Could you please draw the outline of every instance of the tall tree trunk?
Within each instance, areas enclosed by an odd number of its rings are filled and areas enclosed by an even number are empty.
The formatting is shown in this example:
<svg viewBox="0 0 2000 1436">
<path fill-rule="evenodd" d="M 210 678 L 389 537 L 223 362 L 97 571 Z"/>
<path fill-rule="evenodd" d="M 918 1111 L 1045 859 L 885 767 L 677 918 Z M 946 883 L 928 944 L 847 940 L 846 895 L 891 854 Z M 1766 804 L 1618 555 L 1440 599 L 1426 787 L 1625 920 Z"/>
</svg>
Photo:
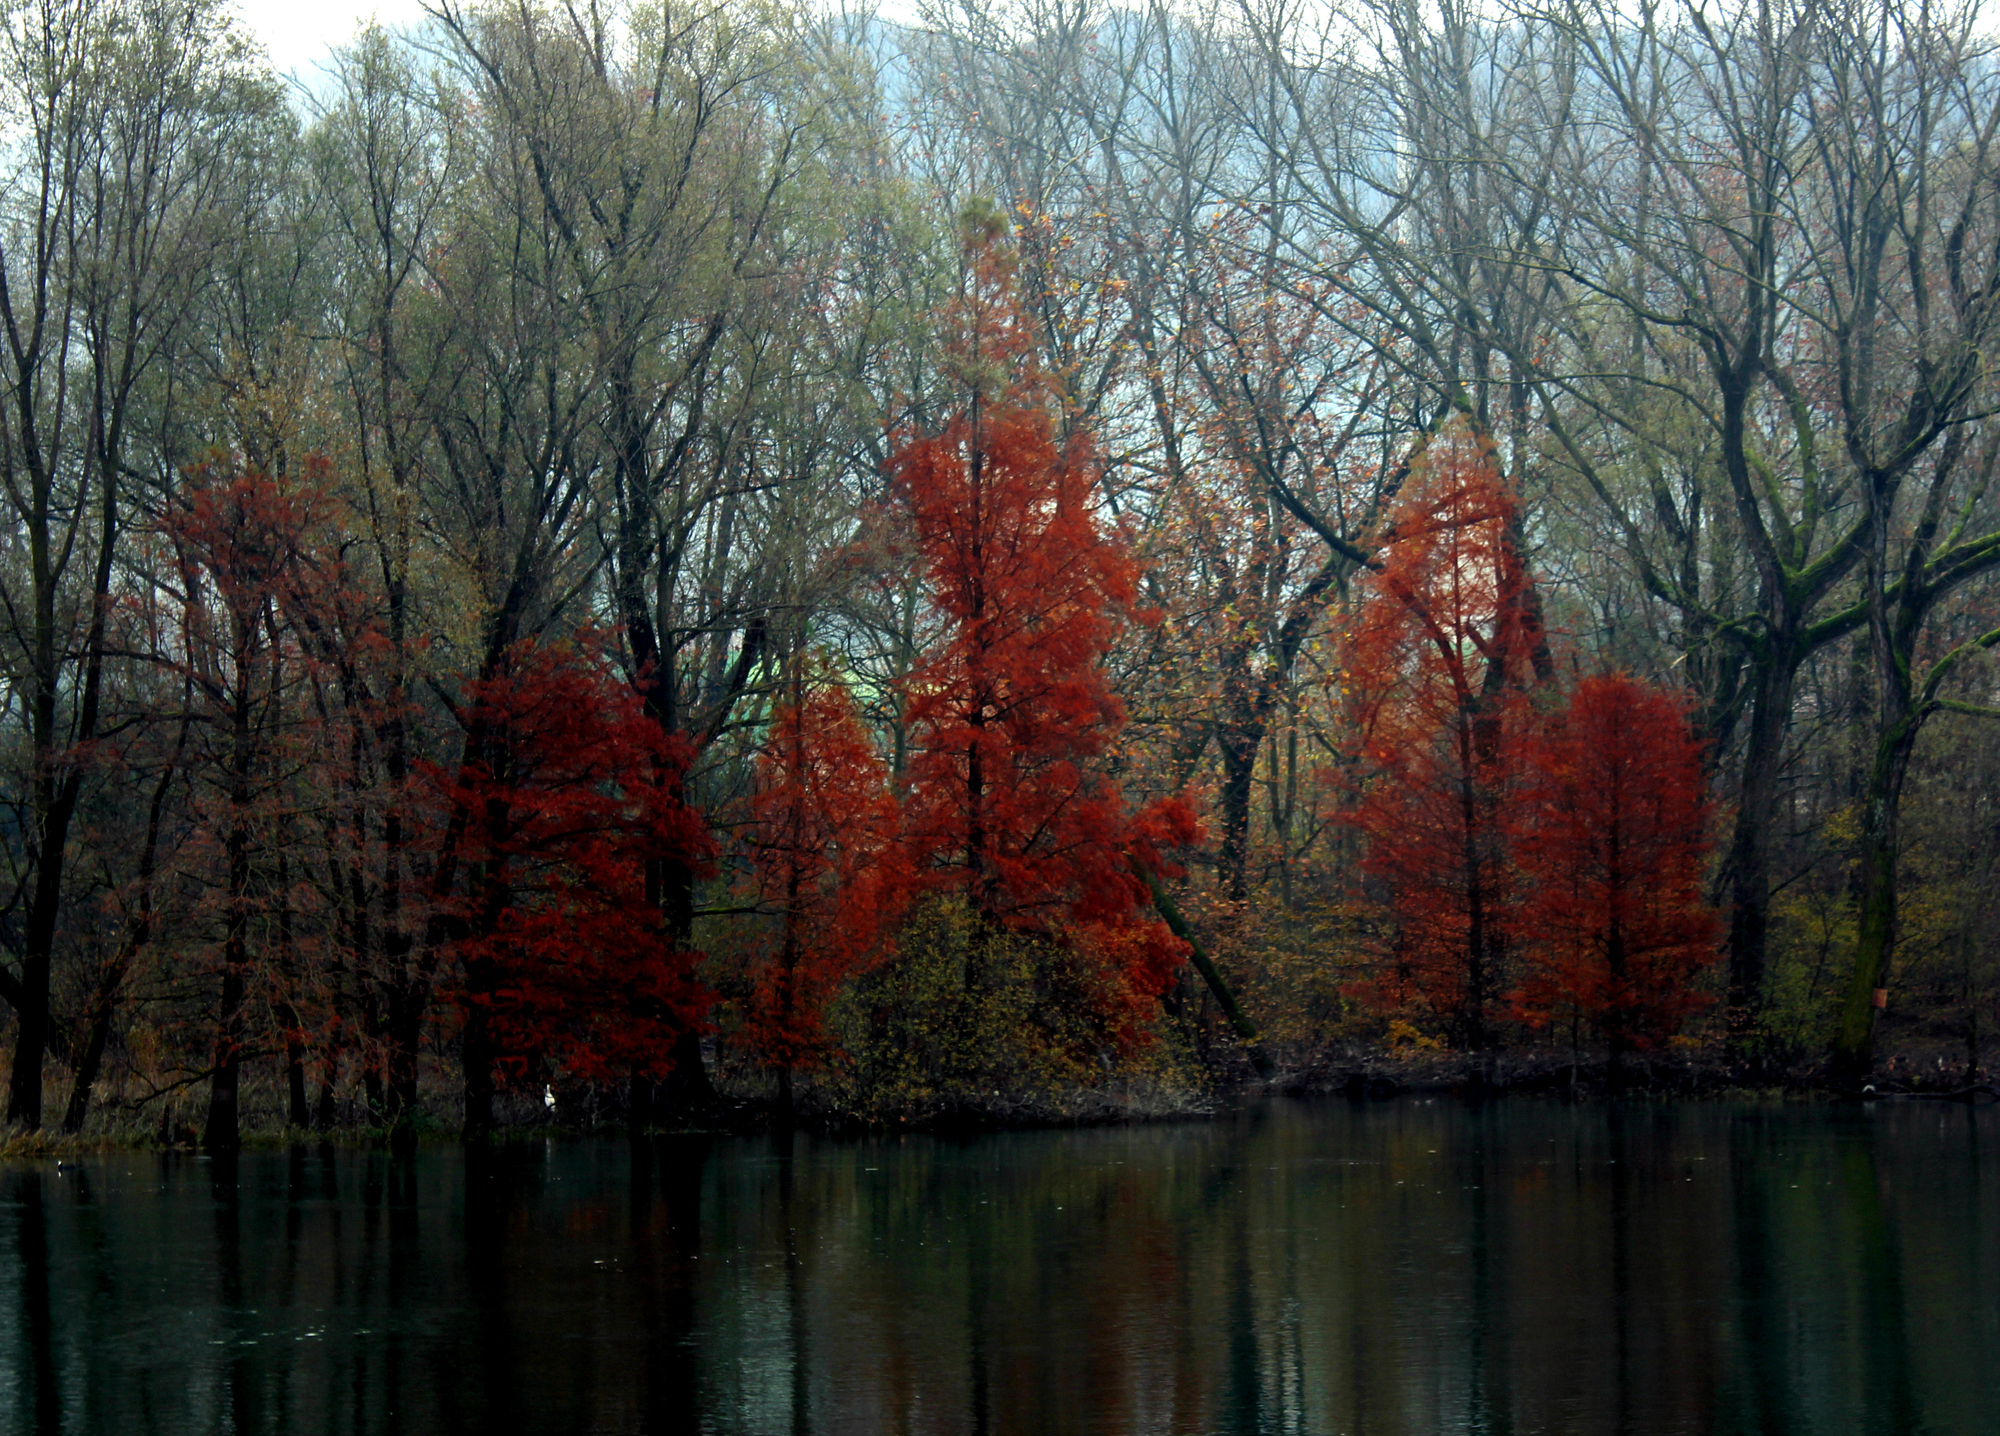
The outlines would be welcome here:
<svg viewBox="0 0 2000 1436">
<path fill-rule="evenodd" d="M 1488 1043 L 1487 1004 L 1498 915 L 1494 910 L 1493 893 L 1486 879 L 1491 866 L 1485 820 L 1488 803 L 1482 788 L 1483 773 L 1478 748 L 1466 730 L 1477 726 L 1476 718 L 1460 715 L 1460 818 L 1463 828 L 1463 864 L 1466 884 L 1467 918 L 1465 988 L 1459 1014 L 1460 1040 L 1468 1052 L 1483 1053 Z"/>
<path fill-rule="evenodd" d="M 35 476 L 36 504 L 29 531 L 34 587 L 33 674 L 28 706 L 35 765 L 32 792 L 36 845 L 35 879 L 25 925 L 21 979 L 5 984 L 5 993 L 17 1010 L 17 1038 L 10 1076 L 7 1119 L 33 1131 L 41 1126 L 43 1071 L 50 1038 L 50 1005 L 54 946 L 60 915 L 70 832 L 82 786 L 82 772 L 62 742 L 56 698 L 63 681 L 56 637 L 55 602 L 60 575 L 50 553 L 50 492 Z M 96 567 L 92 597 L 94 611 L 87 633 L 81 668 L 81 698 L 73 736 L 75 744 L 87 743 L 96 736 L 110 576 L 110 537 L 116 526 L 115 495 L 103 499 L 100 536 L 105 546 Z"/>
<path fill-rule="evenodd" d="M 1876 994 L 1885 991 L 1898 928 L 1897 877 L 1901 794 L 1919 727 L 1915 715 L 1906 713 L 1879 738 L 1866 786 L 1859 870 L 1860 900 L 1855 960 L 1843 998 L 1834 1047 L 1835 1070 L 1842 1078 L 1859 1082 L 1872 1068 L 1874 1031 L 1879 1012 Z"/>
<path fill-rule="evenodd" d="M 463 1084 L 463 1136 L 466 1141 L 484 1141 L 494 1128 L 495 1064 L 501 1054 L 494 1043 L 488 1003 L 496 993 L 498 976 L 489 958 L 477 957 L 464 962 L 463 981 L 467 1006 L 461 1041 Z M 505 858 L 501 854 L 512 815 L 506 801 L 495 798 L 486 804 L 483 819 L 486 830 L 485 845 L 489 858 L 474 870 L 472 886 L 480 898 L 480 905 L 470 935 L 485 938 L 497 932 L 512 898 Z M 489 769 L 499 778 L 507 772 L 507 759 L 497 752 L 489 757 Z"/>
<path fill-rule="evenodd" d="M 7 1119 L 31 1131 L 41 1127 L 43 1070 L 49 1037 L 50 1005 L 54 937 L 60 905 L 64 858 L 73 806 L 53 796 L 54 785 L 39 771 L 35 782 L 38 854 L 34 891 L 25 927 L 22 972 L 18 985 L 10 985 L 17 1016 L 16 1044 L 10 1075 Z M 37 768 L 52 766 L 45 760 Z"/>
<path fill-rule="evenodd" d="M 379 1101 L 388 1126 L 400 1128 L 412 1122 L 417 1114 L 420 1067 L 419 1060 L 424 1015 L 429 1005 L 430 987 L 428 980 L 414 974 L 389 994 L 384 1025 L 389 1055 L 387 1069 L 379 1082 Z"/>
<path fill-rule="evenodd" d="M 214 1063 L 203 1143 L 210 1152 L 232 1152 L 240 1145 L 240 1090 L 244 1025 L 243 1006 L 247 991 L 250 867 L 250 791 L 254 759 L 253 724 L 254 696 L 249 662 L 239 657 L 236 690 L 231 710 L 231 754 L 229 770 L 229 820 L 225 840 L 225 927 Z M 252 640 L 249 625 L 240 615 L 233 622 L 240 656 Z"/>
<path fill-rule="evenodd" d="M 279 1002 L 277 1015 L 283 1027 L 288 1105 L 288 1125 L 301 1132 L 310 1126 L 310 1110 L 306 1094 L 304 1037 L 301 1019 L 291 995 L 296 980 L 292 913 L 290 905 L 289 865 L 285 850 L 281 842 L 276 873 L 278 912 L 278 954 L 279 972 L 286 989 Z"/>
<path fill-rule="evenodd" d="M 468 1142 L 484 1141 L 491 1136 L 494 1126 L 494 1051 L 490 1036 L 488 1016 L 480 1001 L 489 986 L 476 970 L 482 964 L 468 963 L 466 976 L 469 1004 L 461 1035 L 463 1113 L 462 1136 Z"/>
<path fill-rule="evenodd" d="M 189 729 L 184 718 L 173 760 L 164 769 L 156 782 L 148 810 L 146 833 L 139 860 L 135 912 L 116 957 L 101 975 L 88 1009 L 86 1041 L 79 1058 L 62 1124 L 64 1133 L 79 1133 L 84 1123 L 109 1037 L 118 994 L 134 959 L 149 944 L 153 917 L 152 884 L 157 861 L 158 840 L 165 803 Z"/>
<path fill-rule="evenodd" d="M 679 734 L 678 676 L 671 635 L 663 639 L 645 584 L 653 563 L 652 509 L 634 504 L 627 508 L 621 533 L 618 597 L 644 712 L 668 735 Z M 628 1120 L 634 1133 L 711 1107 L 717 1097 L 702 1059 L 700 1034 L 690 1028 L 677 1035 L 670 1055 L 671 1069 L 663 1080 L 635 1070 L 629 1083 Z M 696 873 L 688 862 L 670 858 L 650 858 L 646 862 L 645 885 L 648 905 L 659 913 L 662 928 L 675 942 L 691 942 L 694 920 Z M 661 771 L 655 780 L 680 790 L 683 774 Z"/>
<path fill-rule="evenodd" d="M 1230 903 L 1240 905 L 1248 901 L 1250 828 L 1256 759 L 1261 748 L 1264 725 L 1254 720 L 1222 723 L 1215 732 L 1223 772 L 1219 801 L 1222 817 L 1222 831 L 1218 854 L 1223 895 Z"/>
<path fill-rule="evenodd" d="M 1784 744 L 1790 720 L 1798 656 L 1788 631 L 1770 635 L 1766 647 L 1753 658 L 1753 705 L 1742 764 L 1736 819 L 1726 863 L 1730 909 L 1728 937 L 1728 1006 L 1731 1023 L 1739 1039 L 1755 1042 L 1760 1031 L 1766 981 L 1771 847 L 1777 820 Z"/>
<path fill-rule="evenodd" d="M 418 961 L 410 917 L 405 911 L 402 888 L 408 864 L 408 833 L 403 811 L 410 778 L 407 681 L 408 607 L 406 578 L 400 566 L 385 565 L 390 666 L 383 717 L 376 730 L 389 794 L 382 818 L 384 869 L 379 927 L 382 968 L 388 979 L 389 1068 L 385 1085 L 389 1124 L 401 1127 L 416 1116 L 420 1046 L 424 1016 L 432 995 L 429 975 Z M 403 490 L 403 476 L 399 467 L 395 475 L 398 494 Z"/>
</svg>

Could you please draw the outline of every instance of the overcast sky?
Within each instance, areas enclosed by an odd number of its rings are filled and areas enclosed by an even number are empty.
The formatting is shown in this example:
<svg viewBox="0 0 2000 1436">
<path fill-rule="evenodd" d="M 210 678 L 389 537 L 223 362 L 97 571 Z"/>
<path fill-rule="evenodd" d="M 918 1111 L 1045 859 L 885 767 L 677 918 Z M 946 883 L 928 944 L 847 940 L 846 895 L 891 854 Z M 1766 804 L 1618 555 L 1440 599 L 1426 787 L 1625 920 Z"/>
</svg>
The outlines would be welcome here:
<svg viewBox="0 0 2000 1436">
<path fill-rule="evenodd" d="M 264 42 L 276 70 L 281 74 L 311 67 L 324 58 L 330 47 L 351 40 L 358 25 L 372 15 L 386 25 L 399 26 L 413 23 L 421 16 L 419 0 L 237 0 L 238 8 L 252 32 Z"/>
</svg>

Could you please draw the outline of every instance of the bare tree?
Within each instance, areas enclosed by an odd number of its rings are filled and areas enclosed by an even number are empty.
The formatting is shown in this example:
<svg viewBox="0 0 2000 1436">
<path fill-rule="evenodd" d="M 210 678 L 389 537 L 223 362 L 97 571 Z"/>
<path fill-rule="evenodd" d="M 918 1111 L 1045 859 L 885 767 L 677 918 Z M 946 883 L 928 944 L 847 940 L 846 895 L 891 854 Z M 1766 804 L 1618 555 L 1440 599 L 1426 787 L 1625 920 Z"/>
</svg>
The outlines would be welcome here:
<svg viewBox="0 0 2000 1436">
<path fill-rule="evenodd" d="M 9 1094 L 9 1118 L 31 1128 L 41 1122 L 43 1067 L 50 1037 L 50 984 L 76 814 L 107 714 L 106 672 L 117 552 L 134 475 L 170 472 L 180 457 L 160 451 L 162 378 L 228 235 L 227 215 L 278 105 L 277 93 L 211 6 L 46 1 L 9 11 L 1 37 L 7 107 L 20 122 L 6 180 L 4 231 L 0 231 L 0 321 L 7 347 L 0 459 L 15 537 L 28 551 L 0 597 L 32 755 L 20 976 L 0 983 L 20 1021 Z"/>
</svg>

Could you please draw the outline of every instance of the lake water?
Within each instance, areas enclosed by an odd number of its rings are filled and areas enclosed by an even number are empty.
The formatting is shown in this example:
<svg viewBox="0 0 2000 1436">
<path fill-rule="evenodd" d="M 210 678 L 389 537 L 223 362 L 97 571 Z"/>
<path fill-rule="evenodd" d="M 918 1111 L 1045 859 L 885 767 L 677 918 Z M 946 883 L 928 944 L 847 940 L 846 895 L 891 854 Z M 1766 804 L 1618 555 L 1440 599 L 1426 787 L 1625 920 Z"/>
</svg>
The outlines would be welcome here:
<svg viewBox="0 0 2000 1436">
<path fill-rule="evenodd" d="M 984 1136 L 535 1142 L 474 1159 L 447 1147 L 406 1156 L 333 1148 L 246 1154 L 232 1173 L 188 1155 L 132 1155 L 0 1170 L 0 1419 L 10 1431 L 101 1433 L 1254 1433 L 1965 1433 L 2000 1433 L 2000 1114 L 1933 1102 L 1850 1108 L 1740 1104 L 1581 1106 L 1518 1099 L 1476 1106 L 1444 1100 L 1276 1102 L 1210 1123 Z"/>
</svg>

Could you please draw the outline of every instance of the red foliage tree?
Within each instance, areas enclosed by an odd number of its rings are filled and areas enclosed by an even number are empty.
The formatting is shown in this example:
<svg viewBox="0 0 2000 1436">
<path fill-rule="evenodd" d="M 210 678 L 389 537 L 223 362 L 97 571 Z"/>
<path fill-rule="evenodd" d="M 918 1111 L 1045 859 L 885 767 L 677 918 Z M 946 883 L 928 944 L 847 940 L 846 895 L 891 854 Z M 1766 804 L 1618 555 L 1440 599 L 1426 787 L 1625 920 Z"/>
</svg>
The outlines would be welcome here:
<svg viewBox="0 0 2000 1436">
<path fill-rule="evenodd" d="M 675 1039 L 702 1019 L 710 999 L 692 971 L 698 955 L 676 943 L 647 897 L 644 870 L 649 859 L 705 864 L 712 853 L 707 827 L 676 795 L 686 753 L 651 720 L 609 667 L 580 646 L 517 644 L 494 675 L 471 685 L 458 714 L 469 736 L 467 761 L 456 771 L 430 770 L 447 819 L 440 858 L 464 876 L 447 944 L 460 974 L 454 995 L 462 1014 L 467 1130 L 489 1127 L 494 1086 L 542 1061 L 574 1077 L 599 1078 L 668 1071 Z"/>
<path fill-rule="evenodd" d="M 893 461 L 894 478 L 921 554 L 943 637 L 914 664 L 904 682 L 905 718 L 912 746 L 904 805 L 905 837 L 919 889 L 956 889 L 991 923 L 1068 937 L 1115 967 L 1134 1000 L 1164 991 L 1185 950 L 1147 911 L 1148 894 L 1130 861 L 1159 866 L 1158 844 L 1193 841 L 1196 826 L 1184 803 L 1166 799 L 1135 813 L 1100 767 L 1125 717 L 1100 665 L 1135 603 L 1137 571 L 1124 546 L 1100 526 L 1093 509 L 1098 460 L 1087 434 L 1059 432 L 1057 395 L 1031 362 L 1012 292 L 1011 259 L 991 233 L 974 238 L 969 290 L 960 312 L 956 357 L 970 400 L 938 433 L 903 438 Z"/>
<path fill-rule="evenodd" d="M 303 671 L 298 638 L 299 621 L 315 612 L 329 565 L 310 538 L 326 521 L 325 466 L 316 461 L 293 479 L 269 475 L 220 460 L 189 470 L 179 501 L 164 514 L 161 528 L 175 555 L 180 583 L 179 665 L 190 704 L 186 716 L 199 781 L 194 785 L 196 831 L 219 851 L 221 873 L 215 891 L 221 911 L 217 1024 L 204 1143 L 213 1149 L 233 1150 L 239 1139 L 239 1091 L 254 997 L 275 990 L 295 1085 L 299 1074 L 298 1023 L 278 973 L 258 970 L 252 925 L 267 911 L 288 901 L 257 868 L 280 823 L 272 795 L 297 753 L 290 696 Z"/>
<path fill-rule="evenodd" d="M 907 883 L 897 838 L 898 812 L 887 773 L 846 687 L 826 673 L 799 673 L 758 758 L 749 844 L 763 905 L 777 912 L 777 929 L 752 949 L 743 1034 L 750 1049 L 779 1073 L 781 1103 L 790 1106 L 792 1074 L 822 1065 L 830 1046 L 823 1022 L 827 1000 L 877 953 L 902 909 Z"/>
<path fill-rule="evenodd" d="M 1422 1010 L 1469 1050 L 1485 1047 L 1505 979 L 1514 894 L 1502 814 L 1519 785 L 1525 692 L 1545 646 L 1516 537 L 1516 505 L 1482 443 L 1461 435 L 1441 438 L 1413 465 L 1407 494 L 1383 536 L 1380 568 L 1369 576 L 1346 658 L 1346 679 L 1361 724 L 1355 796 L 1347 818 L 1367 839 L 1363 870 L 1386 890 L 1393 931 L 1389 961 L 1357 994 L 1379 1006 Z"/>
<path fill-rule="evenodd" d="M 1612 1061 L 1665 1040 L 1687 1015 L 1711 1001 L 1691 984 L 1717 957 L 1718 919 L 1703 897 L 1708 804 L 1700 741 L 1693 734 L 1684 705 L 1667 693 L 1621 674 L 1584 679 L 1564 712 L 1541 726 L 1524 750 L 1532 786 L 1511 842 L 1525 886 L 1517 921 L 1529 967 L 1515 1000 L 1521 1016 L 1540 1025 L 1567 1011 L 1591 1023 L 1608 1039 Z"/>
</svg>

